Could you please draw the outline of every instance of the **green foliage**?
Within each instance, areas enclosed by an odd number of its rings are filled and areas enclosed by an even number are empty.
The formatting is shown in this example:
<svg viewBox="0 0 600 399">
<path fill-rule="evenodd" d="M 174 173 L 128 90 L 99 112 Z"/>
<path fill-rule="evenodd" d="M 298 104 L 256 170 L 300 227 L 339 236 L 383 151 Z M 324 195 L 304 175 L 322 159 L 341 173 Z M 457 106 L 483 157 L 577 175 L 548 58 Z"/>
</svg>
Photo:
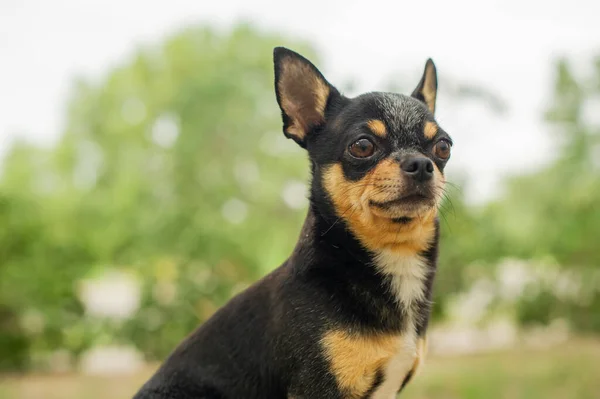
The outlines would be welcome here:
<svg viewBox="0 0 600 399">
<path fill-rule="evenodd" d="M 543 319 L 548 315 L 569 319 L 574 327 L 586 331 L 600 331 L 600 315 L 597 311 L 600 300 L 600 253 L 597 248 L 600 235 L 600 166 L 598 159 L 600 144 L 600 124 L 590 120 L 589 105 L 600 97 L 600 65 L 596 65 L 593 76 L 576 78 L 565 61 L 557 63 L 557 74 L 554 92 L 554 101 L 547 114 L 547 120 L 554 125 L 555 133 L 562 144 L 561 150 L 555 162 L 538 172 L 509 179 L 507 183 L 507 195 L 493 207 L 495 220 L 506 247 L 516 255 L 526 258 L 549 256 L 557 260 L 564 270 L 571 270 L 579 276 L 579 296 L 568 301 L 548 292 L 540 292 L 529 298 L 522 306 L 538 313 L 522 319 Z"/>
</svg>

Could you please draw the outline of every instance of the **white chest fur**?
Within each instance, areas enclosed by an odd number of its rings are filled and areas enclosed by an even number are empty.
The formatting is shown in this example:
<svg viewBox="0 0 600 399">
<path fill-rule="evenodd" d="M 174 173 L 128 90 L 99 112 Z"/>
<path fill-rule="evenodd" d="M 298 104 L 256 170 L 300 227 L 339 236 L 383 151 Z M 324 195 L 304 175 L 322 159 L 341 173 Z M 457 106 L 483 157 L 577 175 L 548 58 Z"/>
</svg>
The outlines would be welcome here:
<svg viewBox="0 0 600 399">
<path fill-rule="evenodd" d="M 385 368 L 383 383 L 373 392 L 372 399 L 394 399 L 404 379 L 414 366 L 417 355 L 416 314 L 414 314 L 414 303 L 425 299 L 425 282 L 427 275 L 427 265 L 423 258 L 418 255 L 410 255 L 381 251 L 376 260 L 378 268 L 382 274 L 387 275 L 391 278 L 391 290 L 398 303 L 404 310 L 407 323 L 405 333 L 398 337 L 400 350 L 390 359 Z"/>
<path fill-rule="evenodd" d="M 398 303 L 410 313 L 412 306 L 415 302 L 425 299 L 425 281 L 427 276 L 428 270 L 426 262 L 421 256 L 414 254 L 407 255 L 390 251 L 381 251 L 376 258 L 376 265 L 381 274 L 391 277 L 391 290 Z"/>
</svg>

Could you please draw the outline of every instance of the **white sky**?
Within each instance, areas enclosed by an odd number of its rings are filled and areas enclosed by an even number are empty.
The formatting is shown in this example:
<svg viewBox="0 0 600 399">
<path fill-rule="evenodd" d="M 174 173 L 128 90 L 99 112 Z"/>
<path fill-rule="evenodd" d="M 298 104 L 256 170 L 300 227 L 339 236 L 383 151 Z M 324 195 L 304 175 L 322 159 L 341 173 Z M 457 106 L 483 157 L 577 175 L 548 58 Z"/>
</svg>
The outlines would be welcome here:
<svg viewBox="0 0 600 399">
<path fill-rule="evenodd" d="M 549 97 L 552 79 L 552 61 L 559 55 L 572 56 L 582 64 L 593 54 L 600 54 L 600 0 L 549 1 L 526 0 L 354 1 L 304 0 L 296 3 L 267 0 L 171 0 L 167 2 L 135 0 L 0 0 L 0 155 L 13 137 L 24 137 L 43 144 L 52 144 L 60 133 L 69 85 L 74 76 L 98 77 L 134 50 L 137 44 L 156 41 L 188 24 L 204 21 L 224 27 L 241 20 L 308 40 L 315 44 L 324 63 L 318 67 L 333 84 L 340 84 L 351 78 L 358 82 L 357 91 L 383 90 L 382 84 L 393 72 L 416 82 L 427 58 L 432 56 L 439 70 L 441 91 L 438 103 L 438 121 L 456 140 L 449 173 L 464 172 L 469 177 L 468 196 L 477 202 L 497 194 L 497 180 L 505 174 L 526 171 L 547 161 L 552 154 L 552 145 L 540 117 Z M 495 116 L 478 104 L 455 105 L 443 97 L 444 76 L 480 84 L 493 90 L 509 104 L 509 113 L 501 117 Z"/>
</svg>

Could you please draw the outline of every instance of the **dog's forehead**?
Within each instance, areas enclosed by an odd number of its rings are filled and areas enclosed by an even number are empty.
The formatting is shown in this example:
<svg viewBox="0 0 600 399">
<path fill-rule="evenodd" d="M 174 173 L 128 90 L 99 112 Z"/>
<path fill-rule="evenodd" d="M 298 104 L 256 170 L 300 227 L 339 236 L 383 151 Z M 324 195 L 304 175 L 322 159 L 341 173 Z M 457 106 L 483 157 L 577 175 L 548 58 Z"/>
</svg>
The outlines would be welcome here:
<svg viewBox="0 0 600 399">
<path fill-rule="evenodd" d="M 375 96 L 373 101 L 383 120 L 393 131 L 402 130 L 407 130 L 411 131 L 420 127 L 428 114 L 424 105 L 414 98 L 399 94 L 382 93 Z"/>
<path fill-rule="evenodd" d="M 354 113 L 362 119 L 375 119 L 382 120 L 390 131 L 397 134 L 402 133 L 414 132 L 421 129 L 425 119 L 428 119 L 428 112 L 424 104 L 414 98 L 401 94 L 374 92 L 356 97 L 353 101 L 353 105 L 349 111 Z"/>
</svg>

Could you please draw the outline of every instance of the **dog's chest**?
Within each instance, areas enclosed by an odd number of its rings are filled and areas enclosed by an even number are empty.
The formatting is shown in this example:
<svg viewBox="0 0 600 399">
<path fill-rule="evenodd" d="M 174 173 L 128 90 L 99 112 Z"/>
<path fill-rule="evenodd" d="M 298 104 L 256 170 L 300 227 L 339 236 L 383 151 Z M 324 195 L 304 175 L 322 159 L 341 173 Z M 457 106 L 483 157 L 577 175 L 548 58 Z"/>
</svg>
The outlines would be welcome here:
<svg viewBox="0 0 600 399">
<path fill-rule="evenodd" d="M 416 323 L 418 316 L 418 305 L 425 297 L 425 281 L 427 274 L 426 263 L 418 256 L 409 257 L 397 255 L 393 253 L 382 253 L 377 259 L 379 271 L 390 279 L 389 288 L 396 299 L 398 306 L 402 309 L 403 325 L 402 334 L 383 334 L 361 335 L 339 330 L 328 331 L 325 335 L 322 342 L 339 387 L 351 398 L 360 398 L 372 390 L 370 398 L 377 399 L 391 399 L 395 397 L 404 380 L 418 361 L 418 339 L 416 329 Z"/>
<path fill-rule="evenodd" d="M 418 315 L 415 314 L 418 304 L 425 300 L 425 284 L 428 274 L 428 267 L 426 262 L 420 255 L 414 254 L 407 255 L 390 251 L 381 251 L 376 257 L 375 261 L 378 272 L 389 279 L 389 289 L 394 297 L 398 305 L 406 315 L 407 319 L 415 319 Z"/>
<path fill-rule="evenodd" d="M 400 338 L 401 344 L 398 351 L 389 360 L 385 368 L 382 382 L 372 395 L 372 399 L 389 399 L 395 397 L 408 373 L 414 368 L 417 358 L 417 339 L 416 326 L 417 318 L 421 317 L 418 313 L 418 306 L 425 298 L 425 282 L 427 275 L 427 264 L 419 255 L 405 255 L 392 252 L 381 252 L 377 258 L 377 266 L 382 274 L 388 275 L 390 281 L 390 289 L 396 300 L 403 311 L 404 317 L 404 332 Z"/>
<path fill-rule="evenodd" d="M 387 362 L 382 369 L 382 382 L 374 391 L 370 398 L 375 399 L 394 399 L 400 388 L 402 383 L 414 366 L 417 354 L 416 347 L 416 339 L 415 334 L 408 333 L 398 339 L 399 343 L 397 351 Z"/>
<path fill-rule="evenodd" d="M 416 359 L 416 341 L 414 334 L 390 335 L 366 335 L 352 334 L 343 330 L 334 330 L 326 333 L 322 341 L 325 352 L 330 364 L 330 370 L 335 377 L 339 389 L 344 393 L 344 397 L 353 399 L 364 398 L 367 393 L 371 392 L 370 398 L 383 399 L 394 398 L 404 379 L 413 367 Z"/>
</svg>

